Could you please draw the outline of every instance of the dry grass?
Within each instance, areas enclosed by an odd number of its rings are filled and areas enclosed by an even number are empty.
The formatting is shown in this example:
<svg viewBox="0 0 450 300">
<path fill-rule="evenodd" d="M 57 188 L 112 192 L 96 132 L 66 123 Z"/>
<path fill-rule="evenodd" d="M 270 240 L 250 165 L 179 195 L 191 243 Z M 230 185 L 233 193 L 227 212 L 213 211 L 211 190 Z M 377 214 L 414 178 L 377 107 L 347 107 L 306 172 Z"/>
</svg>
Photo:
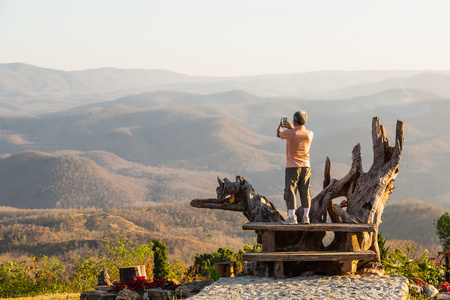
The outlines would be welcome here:
<svg viewBox="0 0 450 300">
<path fill-rule="evenodd" d="M 80 293 L 66 293 L 62 294 L 43 295 L 31 297 L 9 298 L 5 298 L 2 300 L 73 300 L 77 299 L 76 300 L 80 299 Z"/>
</svg>

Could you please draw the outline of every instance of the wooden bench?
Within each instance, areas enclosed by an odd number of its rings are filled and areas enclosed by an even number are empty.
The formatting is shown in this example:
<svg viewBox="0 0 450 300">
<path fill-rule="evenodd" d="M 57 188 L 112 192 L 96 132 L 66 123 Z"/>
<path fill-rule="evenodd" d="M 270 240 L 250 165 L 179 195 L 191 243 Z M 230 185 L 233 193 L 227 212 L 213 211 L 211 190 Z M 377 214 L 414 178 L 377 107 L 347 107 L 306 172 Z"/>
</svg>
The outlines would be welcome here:
<svg viewBox="0 0 450 300">
<path fill-rule="evenodd" d="M 337 223 L 319 223 L 311 224 L 285 225 L 281 223 L 259 222 L 248 222 L 241 227 L 245 230 L 257 230 L 262 231 L 262 248 L 260 253 L 245 253 L 241 258 L 245 261 L 274 262 L 274 278 L 280 278 L 284 277 L 284 273 L 283 262 L 294 261 L 343 261 L 351 264 L 354 261 L 376 259 L 376 253 L 370 250 L 362 251 L 309 251 L 287 252 L 275 252 L 276 247 L 275 242 L 275 236 L 277 232 L 293 232 L 304 231 L 321 232 L 326 231 L 354 233 L 363 232 L 376 232 L 375 224 L 359 224 Z"/>
<path fill-rule="evenodd" d="M 247 253 L 243 254 L 243 260 L 246 261 L 312 261 L 330 261 L 353 260 L 364 260 L 371 259 L 375 257 L 375 253 L 369 249 L 365 251 L 352 252 L 336 251 L 309 251 L 287 252 L 259 252 Z"/>
</svg>

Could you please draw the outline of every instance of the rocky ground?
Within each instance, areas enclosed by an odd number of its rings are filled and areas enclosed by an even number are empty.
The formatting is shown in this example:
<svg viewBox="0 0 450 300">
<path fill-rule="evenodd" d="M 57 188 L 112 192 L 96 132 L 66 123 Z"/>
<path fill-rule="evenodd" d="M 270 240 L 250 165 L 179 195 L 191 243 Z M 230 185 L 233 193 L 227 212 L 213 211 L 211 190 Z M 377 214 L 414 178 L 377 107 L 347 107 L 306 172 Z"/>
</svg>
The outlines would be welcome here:
<svg viewBox="0 0 450 300">
<path fill-rule="evenodd" d="M 277 279 L 251 276 L 228 278 L 221 278 L 213 284 L 204 288 L 198 295 L 188 298 L 194 300 L 217 300 L 221 299 L 238 300 L 253 300 L 257 299 L 264 300 L 305 299 L 337 299 L 341 300 L 348 299 L 408 299 L 408 281 L 405 277 L 399 276 L 394 276 L 390 277 L 386 276 L 371 276 L 363 277 L 357 275 L 353 276 L 319 276 L 299 277 L 284 279 Z"/>
</svg>

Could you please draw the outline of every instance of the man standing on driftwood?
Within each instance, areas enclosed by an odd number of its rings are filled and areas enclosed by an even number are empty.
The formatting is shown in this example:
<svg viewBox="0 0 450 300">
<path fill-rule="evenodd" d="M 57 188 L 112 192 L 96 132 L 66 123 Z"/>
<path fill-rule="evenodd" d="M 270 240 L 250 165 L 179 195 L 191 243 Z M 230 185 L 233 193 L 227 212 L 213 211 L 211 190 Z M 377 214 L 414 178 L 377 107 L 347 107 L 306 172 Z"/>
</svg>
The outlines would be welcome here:
<svg viewBox="0 0 450 300">
<path fill-rule="evenodd" d="M 304 212 L 301 223 L 304 224 L 309 224 L 309 212 L 311 204 L 310 187 L 310 177 L 311 175 L 309 153 L 310 147 L 313 137 L 313 132 L 305 128 L 305 124 L 307 120 L 307 114 L 303 111 L 296 111 L 293 116 L 293 125 L 287 121 L 284 125 L 282 119 L 277 130 L 277 137 L 286 140 L 286 159 L 285 182 L 284 199 L 290 216 L 282 223 L 287 225 L 298 224 L 295 213 L 296 207 L 296 192 L 299 191 L 301 202 Z"/>
</svg>

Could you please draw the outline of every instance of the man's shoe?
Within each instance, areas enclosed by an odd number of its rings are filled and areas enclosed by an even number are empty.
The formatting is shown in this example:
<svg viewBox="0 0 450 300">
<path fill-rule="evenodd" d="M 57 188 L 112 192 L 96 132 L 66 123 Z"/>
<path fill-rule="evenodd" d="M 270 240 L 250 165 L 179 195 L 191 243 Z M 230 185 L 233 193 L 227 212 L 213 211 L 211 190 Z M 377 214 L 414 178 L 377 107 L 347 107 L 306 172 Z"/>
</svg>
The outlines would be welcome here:
<svg viewBox="0 0 450 300">
<path fill-rule="evenodd" d="M 286 220 L 282 221 L 282 224 L 287 225 L 295 225 L 299 223 L 297 221 L 296 218 L 293 218 L 293 219 L 289 217 Z"/>
<path fill-rule="evenodd" d="M 310 224 L 309 218 L 305 216 L 302 218 L 301 224 Z"/>
</svg>

